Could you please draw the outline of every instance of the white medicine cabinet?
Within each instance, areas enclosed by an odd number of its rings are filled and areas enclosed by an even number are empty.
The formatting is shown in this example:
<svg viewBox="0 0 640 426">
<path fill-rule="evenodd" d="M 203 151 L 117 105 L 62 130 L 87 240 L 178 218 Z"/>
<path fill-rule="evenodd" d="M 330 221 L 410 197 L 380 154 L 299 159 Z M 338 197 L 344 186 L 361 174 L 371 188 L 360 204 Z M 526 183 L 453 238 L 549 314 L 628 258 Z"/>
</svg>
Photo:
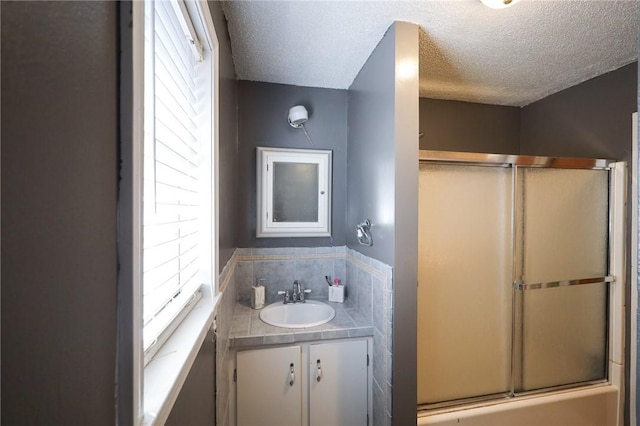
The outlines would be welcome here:
<svg viewBox="0 0 640 426">
<path fill-rule="evenodd" d="M 328 150 L 317 150 L 257 147 L 257 220 L 256 237 L 319 237 L 331 235 L 331 194 L 332 152 Z"/>
</svg>

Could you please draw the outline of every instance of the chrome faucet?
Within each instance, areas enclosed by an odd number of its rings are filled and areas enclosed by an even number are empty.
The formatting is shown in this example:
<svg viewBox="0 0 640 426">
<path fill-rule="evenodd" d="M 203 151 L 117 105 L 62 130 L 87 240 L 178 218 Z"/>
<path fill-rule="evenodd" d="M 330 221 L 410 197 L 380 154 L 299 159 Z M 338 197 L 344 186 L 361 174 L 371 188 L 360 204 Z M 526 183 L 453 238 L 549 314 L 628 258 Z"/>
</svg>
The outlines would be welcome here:
<svg viewBox="0 0 640 426">
<path fill-rule="evenodd" d="M 278 291 L 277 294 L 282 295 L 284 296 L 283 304 L 294 303 L 298 302 L 305 303 L 305 294 L 311 293 L 311 289 L 306 289 L 302 290 L 300 282 L 296 279 L 293 284 L 293 288 L 291 294 L 287 291 Z"/>
<path fill-rule="evenodd" d="M 296 301 L 300 301 L 301 295 L 301 288 L 300 284 L 298 280 L 295 280 L 293 284 L 292 297 L 292 299 L 295 303 Z M 304 296 L 302 296 L 302 299 L 304 299 Z"/>
</svg>

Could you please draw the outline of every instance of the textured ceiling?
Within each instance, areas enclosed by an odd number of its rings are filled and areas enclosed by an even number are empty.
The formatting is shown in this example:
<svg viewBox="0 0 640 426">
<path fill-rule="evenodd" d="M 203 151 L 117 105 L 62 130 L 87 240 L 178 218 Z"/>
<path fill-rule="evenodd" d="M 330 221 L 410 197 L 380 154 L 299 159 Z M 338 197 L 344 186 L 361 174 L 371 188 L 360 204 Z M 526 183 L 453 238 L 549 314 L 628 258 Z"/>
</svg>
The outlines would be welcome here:
<svg viewBox="0 0 640 426">
<path fill-rule="evenodd" d="M 226 1 L 223 6 L 228 22 L 236 71 L 240 79 L 306 86 L 345 89 L 349 87 L 364 63 L 387 29 L 396 20 L 414 22 L 420 26 L 420 95 L 424 97 L 521 106 L 637 60 L 638 56 L 638 2 L 634 0 L 619 1 L 607 0 L 521 0 L 518 4 L 503 10 L 489 9 L 476 0 L 363 1 Z"/>
</svg>

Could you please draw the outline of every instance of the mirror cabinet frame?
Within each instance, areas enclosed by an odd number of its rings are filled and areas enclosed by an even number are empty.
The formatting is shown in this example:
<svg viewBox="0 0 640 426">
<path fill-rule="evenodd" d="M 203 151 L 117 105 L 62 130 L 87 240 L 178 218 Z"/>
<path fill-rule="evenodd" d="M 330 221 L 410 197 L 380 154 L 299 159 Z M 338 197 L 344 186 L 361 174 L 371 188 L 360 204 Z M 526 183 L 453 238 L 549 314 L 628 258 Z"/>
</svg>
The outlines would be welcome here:
<svg viewBox="0 0 640 426">
<path fill-rule="evenodd" d="M 256 157 L 257 197 L 256 206 L 257 216 L 256 237 L 261 238 L 284 237 L 322 237 L 331 235 L 331 209 L 332 151 L 328 150 L 294 149 L 284 148 L 256 147 Z M 276 163 L 316 164 L 318 173 L 317 214 L 317 221 L 287 221 L 274 219 L 274 195 L 277 190 L 274 186 L 274 168 Z"/>
</svg>

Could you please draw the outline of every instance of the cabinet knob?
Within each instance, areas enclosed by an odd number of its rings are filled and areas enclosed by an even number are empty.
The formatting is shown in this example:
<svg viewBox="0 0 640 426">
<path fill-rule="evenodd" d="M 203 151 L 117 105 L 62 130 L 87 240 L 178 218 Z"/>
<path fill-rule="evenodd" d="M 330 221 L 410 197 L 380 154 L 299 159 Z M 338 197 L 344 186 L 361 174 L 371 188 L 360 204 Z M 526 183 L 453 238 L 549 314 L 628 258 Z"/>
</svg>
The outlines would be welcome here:
<svg viewBox="0 0 640 426">
<path fill-rule="evenodd" d="M 320 382 L 322 378 L 322 372 L 321 361 L 319 358 L 317 361 L 317 376 L 316 378 L 317 382 Z"/>
<path fill-rule="evenodd" d="M 289 385 L 292 386 L 294 385 L 295 379 L 294 365 L 292 362 L 290 365 L 290 378 Z"/>
</svg>

